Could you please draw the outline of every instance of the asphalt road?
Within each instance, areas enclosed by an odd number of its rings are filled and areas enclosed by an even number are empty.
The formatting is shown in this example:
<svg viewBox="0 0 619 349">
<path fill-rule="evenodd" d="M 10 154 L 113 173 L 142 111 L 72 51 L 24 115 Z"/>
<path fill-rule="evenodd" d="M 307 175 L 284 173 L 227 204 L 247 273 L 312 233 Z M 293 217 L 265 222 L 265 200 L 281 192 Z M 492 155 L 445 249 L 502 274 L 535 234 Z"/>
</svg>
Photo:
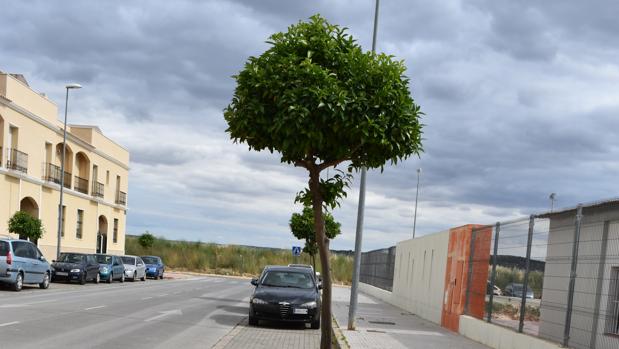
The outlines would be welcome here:
<svg viewBox="0 0 619 349">
<path fill-rule="evenodd" d="M 209 348 L 213 345 L 247 315 L 247 303 L 252 287 L 248 281 L 228 278 L 206 277 L 193 277 L 188 279 L 172 280 L 153 280 L 107 284 L 70 285 L 53 283 L 47 291 L 29 287 L 18 293 L 0 288 L 0 348 L 204 348 Z"/>
</svg>

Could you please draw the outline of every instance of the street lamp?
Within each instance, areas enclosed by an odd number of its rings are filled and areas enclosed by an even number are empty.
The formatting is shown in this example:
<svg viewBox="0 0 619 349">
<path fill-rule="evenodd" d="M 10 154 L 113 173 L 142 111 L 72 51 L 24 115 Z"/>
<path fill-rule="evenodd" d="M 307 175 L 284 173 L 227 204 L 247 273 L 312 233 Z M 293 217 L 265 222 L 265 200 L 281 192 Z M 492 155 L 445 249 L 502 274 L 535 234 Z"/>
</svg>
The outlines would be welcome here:
<svg viewBox="0 0 619 349">
<path fill-rule="evenodd" d="M 556 200 L 556 192 L 555 194 L 554 192 L 550 194 L 549 198 L 551 202 L 551 207 L 550 212 L 553 212 L 554 206 L 554 204 Z"/>
<path fill-rule="evenodd" d="M 72 83 L 65 86 L 66 90 L 65 109 L 63 133 L 63 142 L 61 158 L 60 181 L 60 195 L 58 211 L 58 218 L 57 251 L 57 260 L 60 256 L 61 250 L 62 217 L 63 212 L 63 198 L 65 171 L 66 142 L 67 126 L 68 101 L 69 93 L 69 89 L 79 89 L 83 87 L 77 83 Z"/>
<path fill-rule="evenodd" d="M 420 177 L 422 170 L 421 168 L 418 168 L 416 172 L 417 172 L 417 186 L 415 203 L 414 218 L 413 234 L 413 238 L 415 238 L 416 225 L 417 209 L 418 204 L 419 188 Z"/>
</svg>

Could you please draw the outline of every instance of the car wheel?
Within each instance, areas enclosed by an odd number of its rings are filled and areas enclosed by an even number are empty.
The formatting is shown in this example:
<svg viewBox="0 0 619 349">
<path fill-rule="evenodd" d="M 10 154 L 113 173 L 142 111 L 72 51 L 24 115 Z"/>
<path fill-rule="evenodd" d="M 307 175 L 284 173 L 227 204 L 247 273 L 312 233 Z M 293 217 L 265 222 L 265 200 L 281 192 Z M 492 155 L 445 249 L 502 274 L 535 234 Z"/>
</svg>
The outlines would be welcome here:
<svg viewBox="0 0 619 349">
<path fill-rule="evenodd" d="M 124 273 L 121 275 L 120 282 L 123 283 L 125 282 L 125 275 Z"/>
<path fill-rule="evenodd" d="M 14 291 L 18 292 L 22 290 L 23 284 L 23 275 L 20 273 L 18 273 L 16 279 L 15 283 L 12 286 L 13 291 Z"/>
<path fill-rule="evenodd" d="M 159 279 L 163 279 L 164 277 L 163 271 L 159 277 Z"/>
<path fill-rule="evenodd" d="M 98 272 L 93 280 L 95 284 L 99 284 L 100 282 L 100 276 Z"/>
<path fill-rule="evenodd" d="M 135 282 L 137 278 L 137 272 L 134 272 L 133 276 L 131 280 L 133 282 Z"/>
<path fill-rule="evenodd" d="M 108 279 L 105 281 L 109 284 L 111 284 L 113 281 L 113 273 L 111 273 L 108 275 Z"/>
<path fill-rule="evenodd" d="M 319 319 L 311 322 L 311 329 L 320 329 L 320 317 Z"/>
<path fill-rule="evenodd" d="M 146 274 L 144 274 L 144 276 L 139 280 L 143 281 L 146 281 Z"/>
<path fill-rule="evenodd" d="M 259 320 L 253 316 L 250 315 L 248 319 L 248 322 L 250 326 L 258 326 L 259 324 Z"/>
<path fill-rule="evenodd" d="M 49 286 L 50 282 L 50 278 L 49 273 L 45 273 L 43 281 L 39 284 L 39 287 L 42 289 L 47 289 Z"/>
<path fill-rule="evenodd" d="M 86 272 L 83 272 L 79 282 L 80 284 L 81 285 L 85 285 L 86 283 Z"/>
</svg>

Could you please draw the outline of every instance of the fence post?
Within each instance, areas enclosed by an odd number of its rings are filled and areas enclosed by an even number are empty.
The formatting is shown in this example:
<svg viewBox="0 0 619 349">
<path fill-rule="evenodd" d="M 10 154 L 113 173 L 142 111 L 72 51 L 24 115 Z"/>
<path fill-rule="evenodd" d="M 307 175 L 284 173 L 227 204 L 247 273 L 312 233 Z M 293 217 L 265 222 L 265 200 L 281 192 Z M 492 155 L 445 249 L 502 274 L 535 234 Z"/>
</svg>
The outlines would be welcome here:
<svg viewBox="0 0 619 349">
<path fill-rule="evenodd" d="M 464 310 L 465 314 L 469 314 L 470 292 L 471 284 L 472 280 L 473 266 L 473 261 L 474 255 L 476 232 L 475 228 L 472 228 L 470 248 L 469 262 L 468 269 L 467 281 L 465 297 L 465 303 Z"/>
<path fill-rule="evenodd" d="M 525 266 L 525 270 L 521 300 L 520 315 L 518 332 L 521 333 L 523 332 L 525 314 L 526 312 L 526 298 L 528 287 L 528 279 L 530 267 L 530 261 L 535 220 L 535 216 L 531 214 L 529 222 L 528 234 L 526 255 Z"/>
<path fill-rule="evenodd" d="M 574 232 L 574 238 L 572 248 L 572 257 L 568 295 L 566 314 L 565 320 L 564 335 L 562 346 L 567 347 L 569 343 L 569 339 L 571 326 L 571 322 L 574 292 L 576 275 L 578 258 L 578 254 L 582 216 L 582 205 L 578 204 Z"/>
<path fill-rule="evenodd" d="M 487 322 L 490 323 L 492 318 L 492 314 L 493 300 L 495 281 L 498 247 L 500 228 L 500 222 L 497 222 L 495 228 L 495 238 L 493 251 L 492 266 L 491 278 L 490 285 L 490 292 L 488 310 Z"/>
</svg>

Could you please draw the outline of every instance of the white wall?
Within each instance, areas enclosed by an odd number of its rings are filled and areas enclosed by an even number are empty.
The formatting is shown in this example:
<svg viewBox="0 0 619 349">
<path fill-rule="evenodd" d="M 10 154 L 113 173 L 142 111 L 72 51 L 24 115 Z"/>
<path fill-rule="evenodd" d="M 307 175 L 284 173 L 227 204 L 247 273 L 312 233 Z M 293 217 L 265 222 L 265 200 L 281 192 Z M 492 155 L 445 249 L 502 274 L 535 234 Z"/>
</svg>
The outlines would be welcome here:
<svg viewBox="0 0 619 349">
<path fill-rule="evenodd" d="M 478 342 L 493 348 L 500 349 L 522 349 L 526 348 L 537 349 L 557 349 L 561 348 L 559 345 L 525 334 L 518 333 L 512 329 L 488 323 L 484 321 L 465 315 L 461 315 L 459 325 L 459 333 L 464 336 Z"/>
<path fill-rule="evenodd" d="M 437 233 L 403 241 L 397 244 L 394 275 L 393 292 L 388 292 L 366 284 L 361 284 L 361 290 L 369 294 L 435 323 L 440 325 L 443 300 L 445 275 L 447 259 L 449 238 L 449 231 Z"/>
</svg>

